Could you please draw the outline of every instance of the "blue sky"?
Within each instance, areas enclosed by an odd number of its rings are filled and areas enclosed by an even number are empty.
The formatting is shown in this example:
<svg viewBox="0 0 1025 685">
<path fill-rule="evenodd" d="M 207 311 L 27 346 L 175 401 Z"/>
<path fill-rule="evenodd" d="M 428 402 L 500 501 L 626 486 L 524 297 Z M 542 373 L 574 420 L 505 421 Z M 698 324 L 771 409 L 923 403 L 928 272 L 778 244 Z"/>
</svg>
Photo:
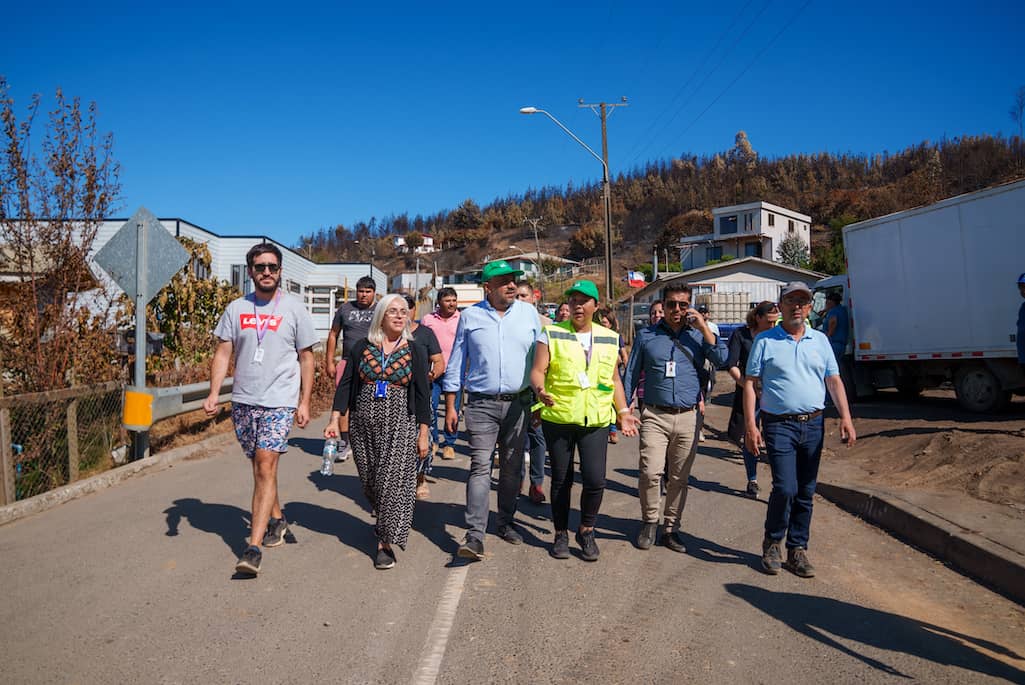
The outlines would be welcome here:
<svg viewBox="0 0 1025 685">
<path fill-rule="evenodd" d="M 1025 2 L 934 3 L 731 0 L 709 3 L 602 0 L 588 3 L 334 3 L 327 4 L 199 3 L 20 3 L 7 9 L 0 30 L 0 67 L 20 108 L 34 92 L 51 98 L 56 87 L 98 105 L 100 129 L 112 131 L 122 171 L 124 217 L 143 204 L 159 216 L 179 216 L 221 234 L 266 234 L 289 245 L 320 227 L 402 213 L 433 213 L 472 198 L 481 204 L 534 187 L 600 179 L 600 165 L 545 117 L 520 115 L 518 109 L 529 104 L 549 111 L 600 152 L 600 120 L 576 101 L 630 101 L 609 118 L 609 156 L 612 175 L 653 159 L 726 150 L 742 128 L 762 156 L 817 151 L 873 153 L 946 137 L 1015 132 L 1008 112 L 1016 89 L 1025 83 Z"/>
</svg>

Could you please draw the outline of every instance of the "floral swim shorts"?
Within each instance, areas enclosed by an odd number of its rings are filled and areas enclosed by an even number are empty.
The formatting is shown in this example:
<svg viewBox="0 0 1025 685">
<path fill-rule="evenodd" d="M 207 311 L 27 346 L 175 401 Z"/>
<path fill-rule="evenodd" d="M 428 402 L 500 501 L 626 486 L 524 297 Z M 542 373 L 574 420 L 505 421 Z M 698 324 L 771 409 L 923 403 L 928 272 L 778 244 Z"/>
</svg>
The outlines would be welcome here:
<svg viewBox="0 0 1025 685">
<path fill-rule="evenodd" d="M 253 460 L 257 449 L 268 450 L 282 453 L 288 450 L 287 440 L 293 424 L 295 409 L 286 407 L 282 408 L 267 408 L 243 404 L 233 404 L 231 413 L 236 435 L 246 457 Z"/>
</svg>

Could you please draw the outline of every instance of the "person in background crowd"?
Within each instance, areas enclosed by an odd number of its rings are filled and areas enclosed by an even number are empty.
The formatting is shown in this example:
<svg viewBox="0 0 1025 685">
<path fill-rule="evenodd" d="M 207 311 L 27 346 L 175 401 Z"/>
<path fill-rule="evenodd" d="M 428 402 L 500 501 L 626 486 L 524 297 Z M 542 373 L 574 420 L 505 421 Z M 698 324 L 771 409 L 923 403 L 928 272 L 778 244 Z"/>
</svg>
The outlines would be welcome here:
<svg viewBox="0 0 1025 685">
<path fill-rule="evenodd" d="M 838 292 L 830 292 L 826 297 L 826 303 L 822 321 L 822 330 L 828 339 L 838 364 L 842 364 L 849 338 L 849 319 L 847 310 L 842 304 L 842 295 Z"/>
<path fill-rule="evenodd" d="M 709 306 L 706 304 L 702 304 L 697 307 L 698 312 L 704 319 L 708 326 L 717 337 L 721 336 L 719 328 L 717 323 L 711 320 Z"/>
<path fill-rule="evenodd" d="M 617 362 L 617 373 L 621 374 L 622 369 L 625 368 L 627 357 L 625 350 L 625 344 L 623 338 L 618 331 L 618 322 L 611 306 L 599 308 L 596 313 L 596 322 L 616 333 L 618 340 L 619 352 Z M 609 427 L 609 444 L 617 444 L 619 439 L 617 427 L 614 421 Z"/>
<path fill-rule="evenodd" d="M 840 436 L 850 447 L 855 443 L 856 435 L 835 356 L 826 337 L 806 323 L 812 296 L 807 284 L 792 281 L 782 289 L 779 308 L 783 317 L 782 324 L 758 335 L 751 349 L 745 374 L 744 411 L 746 426 L 745 444 L 756 458 L 761 452 L 763 443 L 772 474 L 772 488 L 767 507 L 761 564 L 767 574 L 776 575 L 783 566 L 799 577 L 812 577 L 816 572 L 807 555 L 813 502 L 823 441 L 823 404 L 827 388 L 840 414 Z M 761 390 L 761 428 L 757 425 L 758 386 Z M 781 545 L 786 538 L 787 560 L 783 563 Z"/>
<path fill-rule="evenodd" d="M 326 342 L 325 361 L 325 371 L 328 377 L 334 379 L 336 387 L 344 370 L 345 360 L 355 344 L 366 337 L 375 308 L 376 282 L 368 275 L 357 280 L 355 291 L 356 295 L 355 300 L 341 304 L 336 313 Z M 347 415 L 343 415 L 340 424 L 339 444 L 336 461 L 341 462 L 346 460 L 351 452 L 349 448 L 349 423 Z M 342 335 L 342 360 L 336 363 L 335 359 L 338 335 Z"/>
<path fill-rule="evenodd" d="M 208 417 L 216 414 L 220 389 L 233 358 L 234 365 L 231 415 L 238 441 L 251 464 L 254 483 L 249 544 L 236 564 L 236 573 L 258 575 L 262 561 L 261 547 L 276 547 L 292 536 L 280 505 L 277 478 L 279 456 L 288 450 L 287 440 L 294 421 L 301 428 L 309 422 L 315 363 L 312 348 L 319 341 L 311 318 L 302 301 L 280 290 L 282 253 L 273 243 L 261 243 L 252 247 L 245 256 L 255 292 L 230 302 L 213 333 L 219 340 L 212 360 L 210 389 L 203 406 Z"/>
<path fill-rule="evenodd" d="M 663 302 L 659 299 L 652 302 L 649 309 L 649 325 L 657 325 L 664 317 L 664 309 Z"/>
<path fill-rule="evenodd" d="M 1017 324 L 1017 330 L 1016 339 L 1018 362 L 1022 367 L 1025 372 L 1025 303 L 1023 303 L 1019 309 Z M 1025 273 L 1022 273 L 1017 280 L 1017 284 L 1020 295 L 1025 299 Z"/>
<path fill-rule="evenodd" d="M 489 509 L 491 455 L 497 443 L 499 459 L 497 535 L 510 544 L 522 544 L 522 535 L 513 527 L 521 476 L 528 412 L 532 400 L 528 379 L 535 341 L 540 331 L 540 318 L 531 306 L 517 300 L 516 277 L 523 274 L 502 260 L 486 263 L 480 276 L 487 298 L 462 312 L 443 384 L 446 398 L 446 427 L 454 433 L 459 418 L 454 398 L 463 387 L 469 393 L 463 413 L 471 451 L 471 464 L 466 487 L 466 523 L 469 530 L 457 554 L 461 557 L 476 560 L 484 559 L 484 539 Z M 467 370 L 465 380 L 461 374 L 465 366 Z"/>
<path fill-rule="evenodd" d="M 543 433 L 540 426 L 531 421 L 528 425 L 527 442 L 527 458 L 529 462 L 529 497 L 532 503 L 541 504 L 546 500 L 543 489 L 544 479 L 544 468 L 547 449 Z M 520 282 L 517 287 L 517 299 L 536 308 L 533 286 L 526 282 Z M 546 316 L 539 324 L 547 326 L 548 320 Z"/>
<path fill-rule="evenodd" d="M 568 304 L 564 302 L 560 304 L 557 310 L 555 320 L 556 323 L 562 322 L 568 320 L 570 317 L 570 308 Z"/>
<path fill-rule="evenodd" d="M 445 366 L 444 356 L 438 340 L 431 329 L 418 323 L 413 317 L 416 305 L 414 298 L 405 294 L 404 298 L 410 313 L 409 329 L 414 343 L 419 345 L 423 348 L 424 356 L 429 360 L 428 371 L 428 387 L 433 387 L 434 382 L 444 374 Z M 427 458 L 420 460 L 417 476 L 417 482 L 416 495 L 417 499 L 426 499 L 429 495 L 429 489 L 426 480 L 432 468 L 433 449 L 428 452 Z"/>
<path fill-rule="evenodd" d="M 422 318 L 421 324 L 433 331 L 441 347 L 444 363 L 447 369 L 460 316 L 458 308 L 458 295 L 452 287 L 443 287 L 438 291 L 436 310 Z M 436 376 L 432 385 L 432 420 L 431 424 L 432 444 L 435 449 L 440 444 L 437 426 L 437 414 L 442 394 L 442 376 Z M 455 458 L 454 445 L 458 437 L 458 426 L 451 433 L 443 419 L 444 446 L 441 451 L 442 459 L 450 460 Z M 455 408 L 457 415 L 462 409 L 462 394 L 458 393 L 455 399 Z"/>
<path fill-rule="evenodd" d="M 696 410 L 702 393 L 702 370 L 707 358 L 719 366 L 726 358 L 725 346 L 710 330 L 702 316 L 690 310 L 691 288 L 679 282 L 668 284 L 662 293 L 666 316 L 659 324 L 641 331 L 634 343 L 627 367 L 625 384 L 627 394 L 637 387 L 643 370 L 645 377 L 645 408 L 641 415 L 639 473 L 639 489 L 642 523 L 636 543 L 639 549 L 646 550 L 656 543 L 661 500 L 660 487 L 664 469 L 668 474 L 663 515 L 662 544 L 676 552 L 685 552 L 685 547 L 679 531 L 687 496 L 689 474 L 696 454 L 696 440 L 701 418 Z"/>
<path fill-rule="evenodd" d="M 752 345 L 757 335 L 773 327 L 779 315 L 778 307 L 774 302 L 763 301 L 749 311 L 746 318 L 746 325 L 735 329 L 728 342 L 729 354 L 726 363 L 727 370 L 736 385 L 731 413 L 728 426 L 728 437 L 741 447 L 747 480 L 746 493 L 750 498 L 757 498 L 760 490 L 757 480 L 757 459 L 745 444 L 744 437 L 746 424 L 744 416 L 744 374 Z M 756 400 L 756 413 L 759 406 Z"/>
<path fill-rule="evenodd" d="M 702 396 L 698 406 L 699 417 L 699 426 L 703 426 L 704 422 L 705 408 L 706 401 L 711 399 L 713 389 L 715 384 L 716 376 L 716 366 L 707 359 L 703 374 L 705 380 L 704 382 Z M 709 312 L 709 308 L 707 304 L 702 304 L 697 306 L 696 310 L 706 323 L 717 339 L 721 337 L 718 325 L 710 319 Z M 704 442 L 703 429 L 699 427 L 698 434 L 698 442 Z"/>
<path fill-rule="evenodd" d="M 544 405 L 539 414 L 550 454 L 552 478 L 551 497 L 555 536 L 551 554 L 556 559 L 569 559 L 568 525 L 573 475 L 574 451 L 578 452 L 582 481 L 580 525 L 575 537 L 585 561 L 597 561 L 600 551 L 595 540 L 594 528 L 604 491 L 608 442 L 608 425 L 618 418 L 626 436 L 636 435 L 636 418 L 631 416 L 617 368 L 619 352 L 618 334 L 593 322 L 599 295 L 594 282 L 583 280 L 575 282 L 566 293 L 572 313 L 571 320 L 545 327 L 538 339 L 530 379 L 538 399 Z"/>
<path fill-rule="evenodd" d="M 429 421 L 428 360 L 421 345 L 413 343 L 408 329 L 409 311 L 403 295 L 389 294 L 382 298 L 371 322 L 367 337 L 352 347 L 341 379 L 336 389 L 331 417 L 324 431 L 325 438 L 338 437 L 340 416 L 352 410 L 352 444 L 355 461 L 364 492 L 376 515 L 374 530 L 378 540 L 374 565 L 381 570 L 394 567 L 396 560 L 393 544 L 405 549 L 414 509 L 418 462 L 426 458 L 429 447 Z"/>
</svg>

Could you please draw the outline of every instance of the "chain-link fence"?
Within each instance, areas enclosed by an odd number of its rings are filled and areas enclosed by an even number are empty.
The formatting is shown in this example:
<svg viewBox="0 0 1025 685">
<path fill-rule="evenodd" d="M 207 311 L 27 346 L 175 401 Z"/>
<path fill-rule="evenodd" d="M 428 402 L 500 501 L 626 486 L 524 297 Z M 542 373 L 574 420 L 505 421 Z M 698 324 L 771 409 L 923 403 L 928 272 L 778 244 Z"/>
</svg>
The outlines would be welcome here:
<svg viewBox="0 0 1025 685">
<path fill-rule="evenodd" d="M 128 435 L 121 423 L 123 386 L 118 382 L 0 398 L 0 462 L 4 486 L 0 491 L 6 503 L 27 498 L 108 469 L 124 460 L 127 452 Z"/>
</svg>

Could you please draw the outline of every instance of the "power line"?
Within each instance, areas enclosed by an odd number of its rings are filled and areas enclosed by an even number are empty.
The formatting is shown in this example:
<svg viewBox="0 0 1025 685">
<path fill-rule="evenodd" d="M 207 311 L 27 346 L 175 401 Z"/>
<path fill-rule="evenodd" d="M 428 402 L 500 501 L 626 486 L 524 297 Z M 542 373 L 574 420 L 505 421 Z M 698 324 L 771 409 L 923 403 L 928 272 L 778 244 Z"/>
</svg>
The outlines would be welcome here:
<svg viewBox="0 0 1025 685">
<path fill-rule="evenodd" d="M 667 107 L 662 110 L 645 131 L 637 140 L 643 140 L 655 129 L 664 115 L 672 109 L 711 57 L 730 33 L 733 27 L 753 0 L 748 0 L 728 23 L 714 45 L 705 54 L 681 88 L 676 92 Z M 631 161 L 635 161 L 654 141 L 658 134 L 655 134 L 638 152 Z M 707 79 L 722 63 L 724 56 L 706 75 L 702 82 L 701 86 Z M 745 34 L 772 0 L 768 0 L 762 9 L 744 32 Z M 694 91 L 700 90 L 700 84 Z"/>
<path fill-rule="evenodd" d="M 813 1 L 811 0 L 806 0 L 794 13 L 786 23 L 754 57 L 736 77 L 680 132 L 680 136 L 687 132 L 703 115 L 709 111 L 728 90 L 740 80 L 744 75 L 791 25 L 805 8 Z"/>
</svg>

